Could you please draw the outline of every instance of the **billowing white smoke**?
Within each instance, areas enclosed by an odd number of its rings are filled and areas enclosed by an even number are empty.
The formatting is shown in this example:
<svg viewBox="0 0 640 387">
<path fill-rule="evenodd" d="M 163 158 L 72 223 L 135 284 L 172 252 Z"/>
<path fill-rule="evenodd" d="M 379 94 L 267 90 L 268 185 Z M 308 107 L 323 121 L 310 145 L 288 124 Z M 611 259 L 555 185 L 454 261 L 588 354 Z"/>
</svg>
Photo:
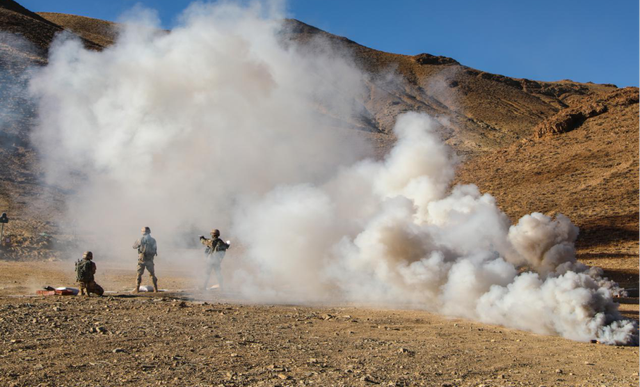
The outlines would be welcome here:
<svg viewBox="0 0 640 387">
<path fill-rule="evenodd" d="M 335 128 L 336 123 L 351 122 L 356 114 L 364 77 L 347 57 L 318 42 L 303 47 L 282 44 L 280 14 L 254 7 L 197 5 L 185 12 L 184 25 L 168 34 L 147 25 L 126 28 L 117 44 L 101 53 L 85 51 L 76 41 L 58 42 L 48 64 L 33 80 L 31 88 L 40 101 L 41 127 L 35 139 L 48 162 L 50 179 L 78 191 L 69 204 L 69 216 L 78 226 L 100 236 L 103 251 L 119 255 L 118 245 L 127 248 L 141 226 L 150 224 L 161 246 L 178 247 L 184 230 L 205 230 L 214 225 L 243 246 L 233 259 L 243 263 L 230 273 L 229 286 L 253 300 L 314 302 L 363 301 L 418 306 L 436 312 L 581 340 L 597 339 L 611 344 L 634 341 L 635 326 L 621 318 L 612 299 L 613 285 L 601 278 L 600 273 L 576 262 L 573 244 L 579 230 L 562 214 L 553 219 L 537 213 L 524 217 L 513 227 L 490 195 L 482 195 L 474 185 L 450 187 L 456 162 L 436 134 L 437 124 L 425 115 L 410 113 L 398 117 L 395 131 L 399 141 L 382 162 L 363 157 L 363 144 L 350 132 Z"/>
<path fill-rule="evenodd" d="M 568 338 L 585 341 L 595 339 L 609 343 L 626 343 L 634 340 L 635 325 L 630 321 L 622 321 L 612 297 L 612 286 L 596 272 L 576 262 L 574 244 L 579 231 L 566 216 L 558 215 L 554 220 L 538 212 L 525 216 L 513 227 L 489 194 L 481 195 L 474 185 L 457 186 L 449 193 L 447 188 L 453 176 L 453 163 L 446 148 L 434 133 L 435 123 L 427 116 L 410 113 L 399 117 L 395 129 L 399 141 L 384 162 L 363 161 L 342 170 L 330 181 L 320 186 L 301 185 L 278 188 L 265 196 L 245 205 L 235 217 L 235 232 L 248 247 L 245 258 L 251 260 L 260 276 L 236 273 L 244 291 L 252 297 L 260 296 L 270 299 L 288 296 L 317 301 L 342 299 L 418 305 L 437 312 L 549 334 L 557 333 Z M 273 292 L 280 287 L 283 294 Z"/>
<path fill-rule="evenodd" d="M 261 195 L 277 185 L 325 179 L 337 166 L 360 159 L 366 150 L 365 143 L 351 131 L 326 127 L 344 125 L 357 113 L 352 105 L 362 91 L 362 76 L 355 66 L 320 43 L 313 46 L 313 53 L 294 47 L 284 49 L 280 39 L 281 23 L 279 14 L 261 17 L 266 11 L 258 5 L 246 10 L 228 4 L 217 7 L 199 4 L 191 7 L 184 15 L 184 24 L 168 34 L 154 27 L 152 14 L 146 12 L 122 32 L 117 44 L 101 52 L 86 51 L 78 40 L 61 40 L 53 47 L 49 64 L 32 79 L 31 90 L 40 100 L 41 127 L 33 138 L 47 158 L 48 179 L 56 184 L 75 189 L 78 193 L 69 204 L 69 217 L 80 233 L 95 232 L 106 249 L 121 245 L 128 247 L 142 225 L 151 225 L 153 234 L 161 240 L 191 238 L 212 228 L 228 229 L 230 208 L 245 194 Z"/>
</svg>

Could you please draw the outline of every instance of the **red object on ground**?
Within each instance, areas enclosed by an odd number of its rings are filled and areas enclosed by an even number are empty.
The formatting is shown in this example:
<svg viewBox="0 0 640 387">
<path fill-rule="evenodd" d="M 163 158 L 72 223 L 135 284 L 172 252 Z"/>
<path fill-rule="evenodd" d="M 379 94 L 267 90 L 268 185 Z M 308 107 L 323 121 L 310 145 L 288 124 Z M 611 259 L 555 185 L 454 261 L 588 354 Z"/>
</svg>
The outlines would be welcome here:
<svg viewBox="0 0 640 387">
<path fill-rule="evenodd" d="M 71 290 L 37 290 L 35 294 L 43 296 L 62 295 L 74 295 L 74 292 Z"/>
</svg>

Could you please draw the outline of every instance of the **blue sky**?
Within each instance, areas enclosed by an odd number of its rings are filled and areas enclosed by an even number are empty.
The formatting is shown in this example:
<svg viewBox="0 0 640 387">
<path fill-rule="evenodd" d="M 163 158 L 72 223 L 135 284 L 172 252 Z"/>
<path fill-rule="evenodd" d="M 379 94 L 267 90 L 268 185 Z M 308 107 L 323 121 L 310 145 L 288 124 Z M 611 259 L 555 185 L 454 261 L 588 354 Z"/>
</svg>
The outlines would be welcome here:
<svg viewBox="0 0 640 387">
<path fill-rule="evenodd" d="M 411 55 L 423 52 L 451 57 L 465 65 L 481 70 L 513 77 L 549 81 L 568 79 L 580 82 L 611 83 L 620 86 L 638 86 L 639 70 L 639 2 L 635 0 L 619 0 L 607 2 L 591 0 L 538 0 L 534 1 L 492 0 L 479 1 L 467 0 L 432 1 L 424 0 L 291 0 L 286 3 L 289 16 L 334 34 L 345 36 L 363 45 L 383 51 Z M 188 6 L 189 0 L 17 0 L 20 4 L 33 11 L 61 12 L 109 20 L 117 20 L 118 16 L 138 3 L 157 10 L 165 28 L 171 28 L 180 12 Z"/>
</svg>

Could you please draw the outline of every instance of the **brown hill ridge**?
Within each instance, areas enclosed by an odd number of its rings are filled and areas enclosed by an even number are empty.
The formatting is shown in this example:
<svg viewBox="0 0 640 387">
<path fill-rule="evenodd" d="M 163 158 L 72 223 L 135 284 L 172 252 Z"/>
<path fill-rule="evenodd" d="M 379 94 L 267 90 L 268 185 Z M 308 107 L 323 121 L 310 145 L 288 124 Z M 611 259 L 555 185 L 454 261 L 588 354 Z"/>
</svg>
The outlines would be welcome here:
<svg viewBox="0 0 640 387">
<path fill-rule="evenodd" d="M 397 115 L 407 111 L 424 112 L 438 118 L 443 117 L 442 137 L 461 154 L 471 155 L 509 144 L 521 138 L 528 137 L 533 129 L 540 121 L 589 96 L 616 90 L 615 86 L 577 83 L 569 81 L 541 82 L 524 79 L 515 79 L 470 68 L 462 65 L 454 59 L 425 53 L 413 56 L 386 53 L 362 46 L 348 39 L 325 32 L 296 20 L 286 19 L 283 25 L 283 35 L 286 40 L 304 44 L 316 38 L 324 38 L 339 50 L 349 52 L 360 66 L 373 76 L 368 84 L 368 94 L 361 102 L 363 115 L 354 122 L 343 122 L 336 125 L 368 131 L 379 145 L 381 154 L 385 152 L 393 139 L 391 131 Z M 81 37 L 97 50 L 114 43 L 117 35 L 117 24 L 85 17 L 55 13 L 39 13 L 40 17 Z M 392 71 L 398 74 L 397 82 L 381 82 Z"/>
<path fill-rule="evenodd" d="M 88 41 L 90 41 L 102 47 L 106 47 L 114 44 L 118 33 L 117 24 L 112 22 L 86 17 L 66 14 L 46 12 L 42 12 L 37 14 L 46 20 L 74 33 Z"/>
<path fill-rule="evenodd" d="M 0 31 L 8 32 L 14 34 L 22 36 L 32 43 L 36 47 L 41 60 L 46 60 L 48 49 L 56 34 L 63 32 L 64 28 L 48 20 L 37 14 L 26 9 L 12 0 L 0 0 Z M 99 50 L 105 47 L 94 42 L 80 37 L 86 47 L 90 49 Z"/>
<path fill-rule="evenodd" d="M 481 71 L 460 64 L 453 59 L 425 54 L 410 56 L 383 52 L 362 46 L 346 38 L 333 35 L 296 20 L 288 19 L 283 26 L 290 40 L 304 43 L 318 37 L 325 39 L 338 48 L 350 52 L 360 66 L 372 75 L 373 81 L 368 84 L 369 94 L 363 103 L 366 110 L 365 119 L 356 125 L 373 133 L 389 135 L 398 114 L 409 110 L 423 112 L 436 117 L 447 117 L 442 129 L 443 139 L 460 153 L 469 156 L 507 145 L 522 138 L 529 137 L 539 122 L 565 108 L 575 104 L 590 96 L 609 92 L 618 89 L 613 85 L 602 85 L 569 81 L 543 82 L 513 78 Z M 381 77 L 387 76 L 390 70 L 396 73 L 402 81 L 397 83 L 387 83 L 375 82 Z"/>
</svg>

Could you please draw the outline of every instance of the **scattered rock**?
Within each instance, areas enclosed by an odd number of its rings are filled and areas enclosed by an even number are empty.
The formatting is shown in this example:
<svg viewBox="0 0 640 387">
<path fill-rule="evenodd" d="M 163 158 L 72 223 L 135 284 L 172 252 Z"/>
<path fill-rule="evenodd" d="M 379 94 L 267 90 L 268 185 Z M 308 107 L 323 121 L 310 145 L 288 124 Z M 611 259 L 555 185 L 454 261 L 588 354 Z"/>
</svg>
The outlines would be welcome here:
<svg viewBox="0 0 640 387">
<path fill-rule="evenodd" d="M 369 375 L 365 375 L 360 378 L 360 380 L 368 383 L 379 384 Z"/>
</svg>

